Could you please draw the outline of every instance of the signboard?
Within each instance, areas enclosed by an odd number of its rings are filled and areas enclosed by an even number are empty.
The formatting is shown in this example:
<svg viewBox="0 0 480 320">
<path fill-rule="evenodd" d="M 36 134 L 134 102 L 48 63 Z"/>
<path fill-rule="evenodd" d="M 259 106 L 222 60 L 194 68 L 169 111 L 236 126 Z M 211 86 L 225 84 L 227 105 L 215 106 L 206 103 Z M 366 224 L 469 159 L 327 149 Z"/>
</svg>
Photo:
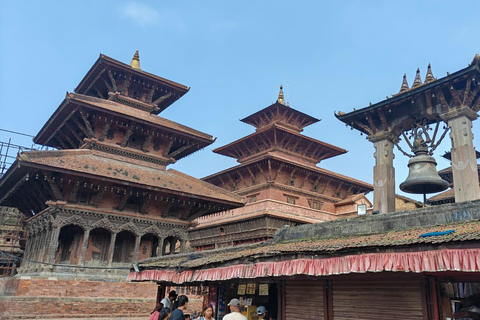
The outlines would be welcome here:
<svg viewBox="0 0 480 320">
<path fill-rule="evenodd" d="M 246 289 L 246 284 L 239 284 L 238 287 L 237 293 L 239 296 L 244 295 L 245 295 Z"/>
<path fill-rule="evenodd" d="M 260 284 L 259 287 L 259 295 L 262 296 L 268 296 L 269 294 L 269 284 Z"/>
<path fill-rule="evenodd" d="M 248 295 L 254 295 L 256 290 L 256 283 L 249 283 L 247 284 L 246 293 Z"/>
</svg>

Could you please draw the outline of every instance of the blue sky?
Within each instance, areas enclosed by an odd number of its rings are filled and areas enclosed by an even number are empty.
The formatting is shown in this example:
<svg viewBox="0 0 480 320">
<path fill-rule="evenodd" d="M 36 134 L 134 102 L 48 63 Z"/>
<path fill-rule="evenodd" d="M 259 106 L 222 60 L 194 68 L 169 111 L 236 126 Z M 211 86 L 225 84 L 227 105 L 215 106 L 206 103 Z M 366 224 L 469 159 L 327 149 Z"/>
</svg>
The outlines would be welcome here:
<svg viewBox="0 0 480 320">
<path fill-rule="evenodd" d="M 275 102 L 280 84 L 284 84 L 286 97 L 291 107 L 323 120 L 305 129 L 304 134 L 349 150 L 347 154 L 321 162 L 319 166 L 371 183 L 373 179 L 373 145 L 357 132 L 350 130 L 334 117 L 334 111 L 348 111 L 365 107 L 399 91 L 403 74 L 407 73 L 408 83 L 412 85 L 416 69 L 420 68 L 423 81 L 429 62 L 437 79 L 467 66 L 480 50 L 480 36 L 479 1 L 208 1 L 29 1 L 0 1 L 0 128 L 35 135 L 64 98 L 66 91 L 72 91 L 101 53 L 126 63 L 130 62 L 135 50 L 139 50 L 142 69 L 191 87 L 191 91 L 164 112 L 162 116 L 218 137 L 214 144 L 169 167 L 200 178 L 238 164 L 235 160 L 210 152 L 215 149 L 253 132 L 255 128 L 237 121 Z M 406 179 L 408 159 L 396 150 L 395 162 L 397 186 Z M 448 136 L 435 153 L 439 170 L 450 164 L 439 155 L 451 147 Z M 30 145 L 32 140 L 0 132 L 0 141 L 11 140 L 21 145 Z M 480 124 L 476 121 L 473 129 L 477 137 L 474 143 L 479 148 Z M 407 195 L 417 199 L 422 197 Z"/>
</svg>

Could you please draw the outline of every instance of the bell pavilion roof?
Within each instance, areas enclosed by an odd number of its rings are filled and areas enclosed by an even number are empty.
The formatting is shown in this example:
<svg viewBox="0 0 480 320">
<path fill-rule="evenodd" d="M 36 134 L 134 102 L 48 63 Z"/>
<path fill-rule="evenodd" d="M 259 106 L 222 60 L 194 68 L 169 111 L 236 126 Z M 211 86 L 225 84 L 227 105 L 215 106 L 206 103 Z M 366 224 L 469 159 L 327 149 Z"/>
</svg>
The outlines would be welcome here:
<svg viewBox="0 0 480 320">
<path fill-rule="evenodd" d="M 338 112 L 335 116 L 344 123 L 368 135 L 374 135 L 380 131 L 389 132 L 398 135 L 410 129 L 419 119 L 430 124 L 441 120 L 440 114 L 447 112 L 456 107 L 468 106 L 475 114 L 480 108 L 480 55 L 476 54 L 471 64 L 465 68 L 439 79 L 434 77 L 429 64 L 425 80 L 422 84 L 418 69 L 413 85 L 409 88 L 406 76 L 404 76 L 400 92 L 382 101 L 364 108 L 355 110 L 351 112 Z"/>
</svg>

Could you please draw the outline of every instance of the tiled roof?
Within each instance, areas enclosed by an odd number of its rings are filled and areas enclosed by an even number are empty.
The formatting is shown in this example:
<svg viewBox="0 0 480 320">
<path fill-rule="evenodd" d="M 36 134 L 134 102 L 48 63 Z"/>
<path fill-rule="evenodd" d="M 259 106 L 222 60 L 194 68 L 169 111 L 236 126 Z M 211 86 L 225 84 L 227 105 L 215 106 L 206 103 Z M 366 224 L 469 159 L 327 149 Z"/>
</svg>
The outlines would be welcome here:
<svg viewBox="0 0 480 320">
<path fill-rule="evenodd" d="M 127 162 L 125 158 L 120 156 L 112 155 L 93 150 L 83 150 L 40 151 L 24 152 L 16 159 L 20 163 L 27 163 L 45 166 L 54 170 L 60 171 L 67 170 L 99 177 L 113 179 L 140 185 L 140 187 L 154 187 L 166 190 L 170 192 L 184 194 L 193 197 L 207 199 L 216 202 L 226 202 L 230 204 L 243 205 L 243 198 L 218 187 L 172 169 L 166 170 L 162 170 L 153 165 L 146 165 L 141 161 L 130 159 Z"/>
<path fill-rule="evenodd" d="M 455 197 L 455 193 L 453 188 L 449 189 L 428 199 L 428 202 L 433 202 L 448 199 L 452 199 Z"/>
<path fill-rule="evenodd" d="M 364 194 L 355 194 L 348 196 L 344 199 L 335 203 L 334 204 L 335 207 L 344 205 L 349 204 L 355 203 L 355 201 L 356 201 L 363 198 L 368 201 L 371 207 L 371 205 L 370 201 L 366 198 Z"/>
<path fill-rule="evenodd" d="M 181 255 L 147 259 L 141 262 L 140 266 L 148 269 L 169 268 L 174 268 L 181 265 L 183 269 L 213 266 L 243 259 L 266 258 L 288 254 L 323 255 L 341 254 L 342 253 L 381 247 L 385 248 L 402 247 L 411 245 L 436 244 L 473 240 L 480 240 L 480 221 L 461 222 L 428 227 L 415 228 L 399 231 L 392 231 L 374 234 L 327 238 L 305 239 L 298 239 L 294 241 L 276 242 L 266 242 L 261 244 L 247 245 L 238 247 L 198 252 L 188 255 Z M 444 236 L 418 237 L 422 234 L 450 230 L 451 229 L 456 231 Z"/>
</svg>

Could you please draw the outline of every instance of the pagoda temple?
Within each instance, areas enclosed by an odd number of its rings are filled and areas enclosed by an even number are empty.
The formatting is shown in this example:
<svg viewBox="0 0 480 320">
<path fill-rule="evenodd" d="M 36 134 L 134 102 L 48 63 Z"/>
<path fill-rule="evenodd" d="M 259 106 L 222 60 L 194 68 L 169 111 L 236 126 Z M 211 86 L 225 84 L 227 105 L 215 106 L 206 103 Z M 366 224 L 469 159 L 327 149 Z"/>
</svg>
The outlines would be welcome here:
<svg viewBox="0 0 480 320">
<path fill-rule="evenodd" d="M 291 108 L 285 101 L 281 86 L 279 96 L 275 103 L 241 120 L 257 128 L 255 133 L 212 151 L 236 159 L 241 164 L 202 179 L 246 198 L 247 204 L 243 207 L 197 218 L 198 226 L 189 232 L 190 245 L 197 250 L 202 250 L 261 241 L 271 238 L 275 232 L 283 226 L 322 222 L 357 215 L 357 205 L 372 206 L 364 195 L 374 189 L 372 185 L 316 166 L 321 161 L 346 153 L 346 150 L 301 134 L 304 128 L 320 120 Z"/>
<path fill-rule="evenodd" d="M 122 317 L 129 312 L 136 316 L 148 314 L 155 305 L 157 286 L 153 283 L 134 286 L 123 281 L 133 262 L 147 258 L 186 251 L 187 232 L 193 220 L 203 215 L 231 209 L 243 205 L 243 199 L 237 195 L 172 169 L 165 169 L 168 165 L 214 142 L 212 136 L 158 116 L 164 110 L 189 91 L 188 87 L 141 70 L 138 50 L 129 66 L 102 54 L 74 91 L 68 94 L 34 139 L 35 143 L 55 148 L 56 150 L 22 152 L 0 181 L 0 205 L 18 208 L 28 219 L 26 228 L 28 235 L 23 262 L 17 278 L 29 279 L 28 284 L 20 281 L 12 294 L 17 295 L 25 285 L 30 296 L 50 296 L 49 288 L 70 300 L 45 311 L 45 316 L 61 314 L 76 304 L 77 312 L 97 315 L 107 312 L 111 319 L 113 309 L 105 308 L 105 304 L 114 303 Z M 92 292 L 93 284 L 77 283 L 79 278 L 99 282 L 104 289 Z M 44 284 L 42 279 L 62 279 L 62 286 L 78 288 L 63 292 L 53 280 Z M 94 297 L 109 297 L 110 301 L 97 302 Z M 31 300 L 31 308 L 43 307 Z M 29 314 L 39 315 L 37 309 Z M 41 287 L 41 292 L 33 291 Z M 11 314 L 15 319 L 15 309 Z"/>
</svg>

